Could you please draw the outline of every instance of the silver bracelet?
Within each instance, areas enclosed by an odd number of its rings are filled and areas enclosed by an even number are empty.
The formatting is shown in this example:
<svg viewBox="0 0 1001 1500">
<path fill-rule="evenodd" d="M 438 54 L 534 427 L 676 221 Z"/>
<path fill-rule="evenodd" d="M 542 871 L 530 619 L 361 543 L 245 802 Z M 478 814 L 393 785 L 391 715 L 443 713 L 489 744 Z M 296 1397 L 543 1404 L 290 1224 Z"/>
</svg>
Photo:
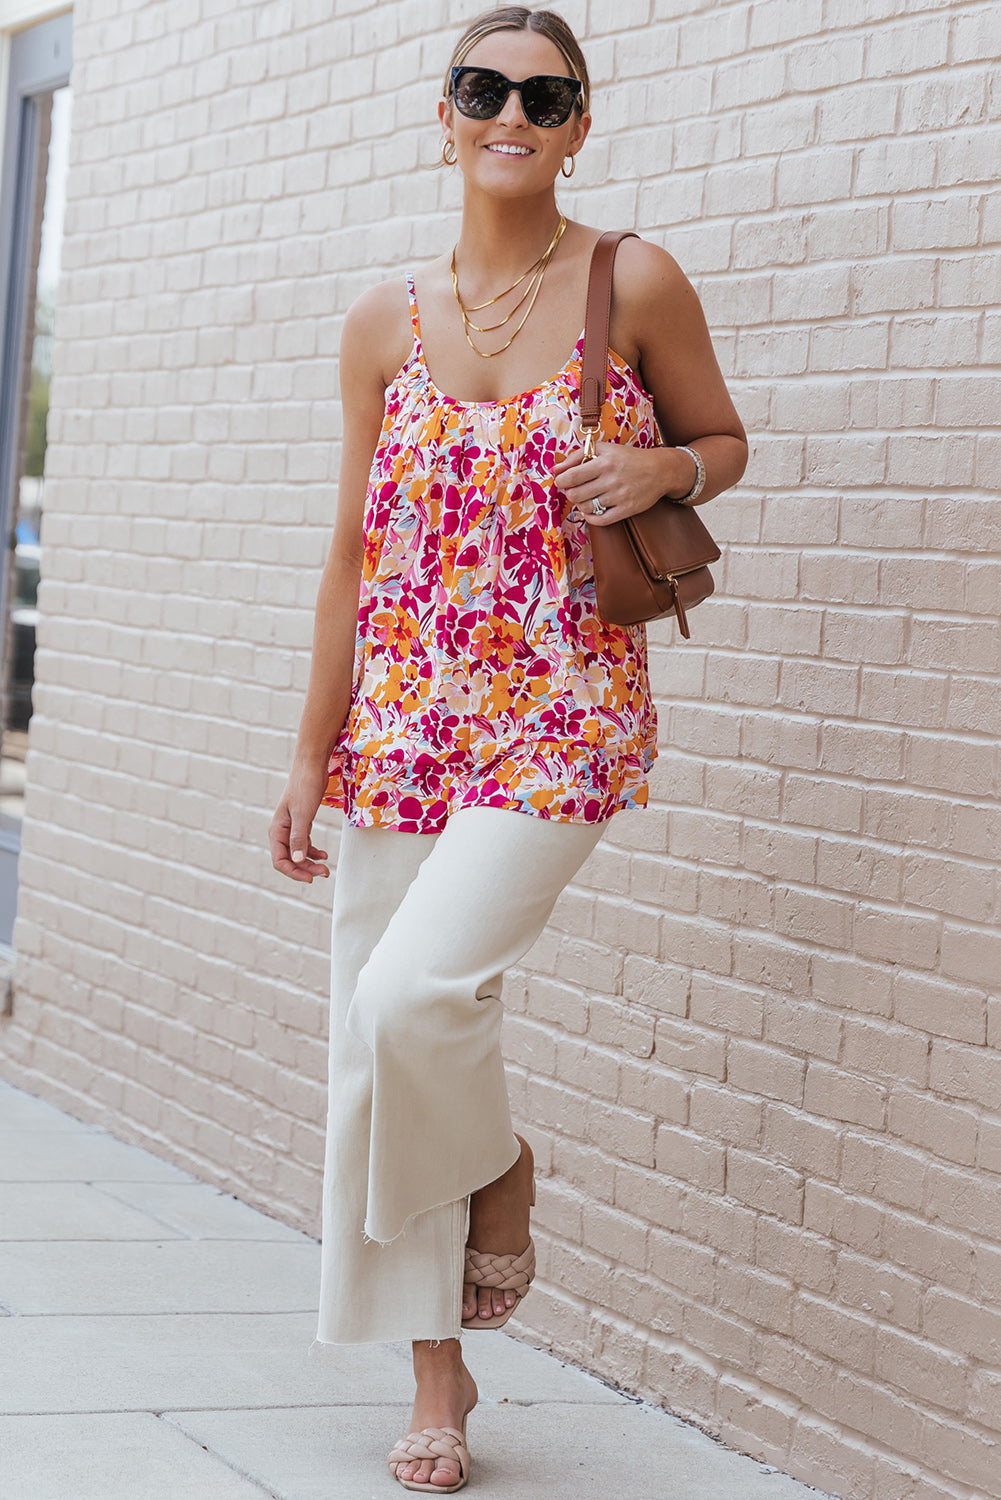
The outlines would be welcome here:
<svg viewBox="0 0 1001 1500">
<path fill-rule="evenodd" d="M 684 452 L 692 458 L 696 466 L 696 476 L 693 486 L 687 494 L 677 499 L 676 503 L 682 504 L 696 500 L 702 494 L 706 481 L 706 470 L 704 462 L 698 452 L 692 448 L 678 444 L 678 451 Z"/>
</svg>

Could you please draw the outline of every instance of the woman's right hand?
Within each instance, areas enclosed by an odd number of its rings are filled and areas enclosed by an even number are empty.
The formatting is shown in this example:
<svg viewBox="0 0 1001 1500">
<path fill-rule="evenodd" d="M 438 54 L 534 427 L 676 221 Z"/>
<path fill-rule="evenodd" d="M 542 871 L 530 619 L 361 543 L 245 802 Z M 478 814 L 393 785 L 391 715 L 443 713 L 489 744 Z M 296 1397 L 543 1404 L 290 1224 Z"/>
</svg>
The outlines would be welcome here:
<svg viewBox="0 0 1001 1500">
<path fill-rule="evenodd" d="M 327 763 L 325 757 L 322 761 L 294 762 L 288 781 L 279 801 L 269 829 L 269 841 L 273 867 L 288 878 L 300 882 L 312 883 L 313 879 L 330 877 L 329 867 L 323 863 L 327 858 L 327 851 L 315 847 L 311 840 L 312 823 L 327 787 Z"/>
</svg>

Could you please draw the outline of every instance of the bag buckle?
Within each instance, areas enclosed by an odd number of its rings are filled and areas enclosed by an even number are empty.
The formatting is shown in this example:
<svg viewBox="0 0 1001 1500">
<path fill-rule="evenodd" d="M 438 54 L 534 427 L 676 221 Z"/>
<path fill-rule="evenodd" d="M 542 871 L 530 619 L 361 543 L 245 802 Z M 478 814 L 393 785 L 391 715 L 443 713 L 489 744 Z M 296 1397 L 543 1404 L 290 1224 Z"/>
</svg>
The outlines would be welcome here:
<svg viewBox="0 0 1001 1500">
<path fill-rule="evenodd" d="M 584 456 L 584 461 L 589 461 L 595 457 L 595 447 L 597 439 L 598 427 L 587 426 L 583 430 L 583 440 L 582 444 Z"/>
</svg>

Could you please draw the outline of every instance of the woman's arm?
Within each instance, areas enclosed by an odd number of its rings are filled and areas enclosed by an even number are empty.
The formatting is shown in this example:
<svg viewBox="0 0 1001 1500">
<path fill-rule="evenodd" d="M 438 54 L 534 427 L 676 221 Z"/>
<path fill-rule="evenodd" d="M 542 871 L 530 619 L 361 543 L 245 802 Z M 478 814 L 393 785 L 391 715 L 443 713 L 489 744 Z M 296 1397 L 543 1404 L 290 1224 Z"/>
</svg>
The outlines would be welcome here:
<svg viewBox="0 0 1001 1500">
<path fill-rule="evenodd" d="M 664 495 L 681 500 L 695 484 L 696 464 L 678 445 L 696 448 L 706 467 L 706 484 L 696 503 L 704 503 L 739 481 L 747 462 L 747 438 L 721 375 L 698 295 L 673 258 L 663 249 L 636 238 L 621 243 L 615 261 L 610 345 L 633 366 L 652 396 L 665 447 L 650 450 L 600 441 L 594 460 L 582 463 L 583 452 L 576 448 L 555 468 L 556 483 L 567 492 L 585 520 L 600 527 L 646 509 Z M 589 502 L 595 499 L 609 508 L 600 518 L 592 515 Z"/>
<path fill-rule="evenodd" d="M 363 522 L 368 477 L 384 417 L 386 374 L 399 366 L 392 361 L 400 346 L 400 289 L 389 282 L 360 297 L 345 316 L 340 349 L 340 383 L 343 420 L 343 438 L 336 514 L 332 540 L 318 590 L 308 684 L 290 774 L 268 831 L 273 867 L 292 879 L 311 883 L 313 877 L 330 875 L 325 852 L 311 845 L 311 826 L 326 790 L 328 758 L 343 728 L 350 702 L 364 543 Z"/>
</svg>

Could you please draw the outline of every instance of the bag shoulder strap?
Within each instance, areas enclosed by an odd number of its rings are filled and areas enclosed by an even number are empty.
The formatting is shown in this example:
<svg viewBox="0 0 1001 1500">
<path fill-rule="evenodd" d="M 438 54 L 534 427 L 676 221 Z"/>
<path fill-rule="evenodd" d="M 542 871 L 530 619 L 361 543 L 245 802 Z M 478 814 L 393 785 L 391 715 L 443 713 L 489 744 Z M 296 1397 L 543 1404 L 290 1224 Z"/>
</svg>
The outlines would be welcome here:
<svg viewBox="0 0 1001 1500">
<path fill-rule="evenodd" d="M 598 427 L 606 393 L 613 263 L 618 246 L 625 237 L 636 237 L 634 231 L 607 231 L 600 236 L 592 252 L 587 295 L 580 395 L 581 426 L 586 429 Z"/>
</svg>

